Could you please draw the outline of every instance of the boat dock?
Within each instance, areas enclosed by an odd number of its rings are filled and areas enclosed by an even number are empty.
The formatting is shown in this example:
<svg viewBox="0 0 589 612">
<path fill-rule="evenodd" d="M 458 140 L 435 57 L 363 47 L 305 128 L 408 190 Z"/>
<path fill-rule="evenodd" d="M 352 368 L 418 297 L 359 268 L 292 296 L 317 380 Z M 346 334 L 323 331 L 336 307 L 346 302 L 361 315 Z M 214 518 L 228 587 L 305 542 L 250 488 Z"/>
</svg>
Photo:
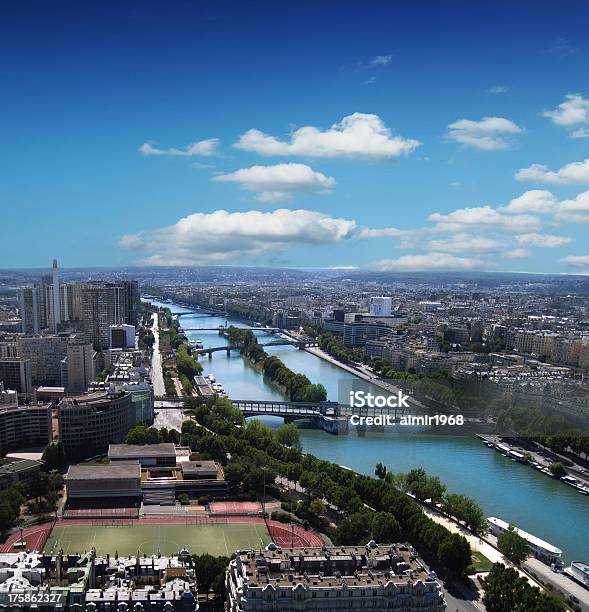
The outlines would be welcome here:
<svg viewBox="0 0 589 612">
<path fill-rule="evenodd" d="M 582 479 L 567 475 L 561 477 L 552 473 L 549 466 L 554 462 L 545 457 L 540 453 L 512 446 L 501 440 L 498 436 L 485 434 L 477 434 L 477 436 L 487 447 L 492 448 L 499 452 L 504 456 L 512 460 L 529 466 L 550 477 L 554 478 L 575 489 L 578 493 L 589 496 L 589 482 Z"/>
<path fill-rule="evenodd" d="M 211 397 L 215 395 L 215 391 L 214 391 L 208 378 L 204 376 L 194 376 L 193 380 L 195 388 L 197 392 L 200 396 L 207 397 Z"/>
</svg>

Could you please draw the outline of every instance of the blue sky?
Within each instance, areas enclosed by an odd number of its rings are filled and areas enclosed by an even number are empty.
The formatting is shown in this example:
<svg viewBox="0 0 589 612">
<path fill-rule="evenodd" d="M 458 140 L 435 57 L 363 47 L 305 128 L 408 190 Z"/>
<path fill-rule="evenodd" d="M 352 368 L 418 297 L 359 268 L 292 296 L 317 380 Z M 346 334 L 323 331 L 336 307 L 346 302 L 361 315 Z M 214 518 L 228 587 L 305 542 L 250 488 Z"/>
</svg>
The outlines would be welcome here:
<svg viewBox="0 0 589 612">
<path fill-rule="evenodd" d="M 0 267 L 40 267 L 56 256 L 63 266 L 151 264 L 232 264 L 363 267 L 385 270 L 506 270 L 540 272 L 589 272 L 589 159 L 589 88 L 586 3 L 488 2 L 353 3 L 349 2 L 146 2 L 3 3 L 0 12 L 0 139 L 0 201 L 3 228 Z"/>
</svg>

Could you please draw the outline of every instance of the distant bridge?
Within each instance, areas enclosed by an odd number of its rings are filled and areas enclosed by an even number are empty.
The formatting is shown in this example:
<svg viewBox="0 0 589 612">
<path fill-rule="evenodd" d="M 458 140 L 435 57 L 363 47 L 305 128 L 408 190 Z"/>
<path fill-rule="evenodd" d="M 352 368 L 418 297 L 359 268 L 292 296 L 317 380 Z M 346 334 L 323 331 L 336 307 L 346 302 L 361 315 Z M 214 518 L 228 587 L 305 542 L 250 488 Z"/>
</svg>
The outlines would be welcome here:
<svg viewBox="0 0 589 612">
<path fill-rule="evenodd" d="M 203 309 L 188 311 L 178 312 L 174 312 L 170 314 L 177 317 L 201 315 L 202 316 L 218 316 L 222 317 L 228 315 L 228 313 Z"/>
<path fill-rule="evenodd" d="M 215 327 L 208 328 L 186 327 L 182 327 L 180 331 L 224 331 L 228 329 L 224 326 L 219 326 Z M 276 333 L 274 332 L 279 332 L 282 330 L 280 328 L 272 327 L 241 327 L 237 329 L 248 331 L 262 331 Z"/>
<path fill-rule="evenodd" d="M 264 415 L 285 417 L 289 420 L 293 420 L 315 416 L 339 418 L 355 414 L 363 416 L 377 416 L 383 414 L 398 417 L 408 414 L 418 414 L 423 412 L 412 406 L 410 413 L 406 408 L 389 408 L 385 409 L 375 408 L 352 408 L 348 405 L 330 401 L 318 402 L 299 402 L 268 400 L 248 400 L 230 399 L 231 403 L 246 416 Z M 175 410 L 184 409 L 183 403 L 186 397 L 168 396 L 156 396 L 155 400 L 160 403 L 175 404 L 166 406 L 158 406 L 156 410 Z"/>
<path fill-rule="evenodd" d="M 206 355 L 210 358 L 212 358 L 212 353 L 225 351 L 228 357 L 233 350 L 241 351 L 244 347 L 241 345 L 226 345 L 224 346 L 210 347 L 197 349 L 193 349 L 193 354 L 200 355 Z M 308 346 L 317 346 L 317 343 L 310 343 L 302 341 L 298 341 L 293 339 L 281 339 L 258 344 L 260 347 L 283 346 L 289 345 L 298 347 L 299 350 L 303 350 Z"/>
</svg>

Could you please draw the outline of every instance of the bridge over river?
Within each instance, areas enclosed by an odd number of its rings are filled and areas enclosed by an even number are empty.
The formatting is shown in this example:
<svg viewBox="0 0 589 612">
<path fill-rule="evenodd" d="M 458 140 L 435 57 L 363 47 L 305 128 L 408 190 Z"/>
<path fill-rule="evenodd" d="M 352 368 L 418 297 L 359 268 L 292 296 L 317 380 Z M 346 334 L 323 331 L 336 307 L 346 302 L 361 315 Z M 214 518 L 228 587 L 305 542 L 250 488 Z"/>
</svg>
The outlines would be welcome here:
<svg viewBox="0 0 589 612">
<path fill-rule="evenodd" d="M 193 349 L 193 354 L 198 355 L 208 355 L 209 359 L 212 358 L 213 353 L 225 351 L 228 357 L 232 351 L 239 351 L 243 350 L 243 346 L 239 345 L 224 345 L 222 346 Z M 317 342 L 308 342 L 285 338 L 286 339 L 275 340 L 264 343 L 260 343 L 259 346 L 264 347 L 293 345 L 299 348 L 299 350 L 303 350 L 308 346 L 317 346 Z"/>
<path fill-rule="evenodd" d="M 335 434 L 348 433 L 348 417 L 353 414 L 368 417 L 376 417 L 384 415 L 397 419 L 404 416 L 419 414 L 420 410 L 412 408 L 410 412 L 407 408 L 388 408 L 384 410 L 380 408 L 352 408 L 348 405 L 330 401 L 318 402 L 299 402 L 268 400 L 249 400 L 231 399 L 232 404 L 242 412 L 245 417 L 260 416 L 274 416 L 283 418 L 285 422 L 290 422 L 303 419 L 310 419 L 316 427 Z M 155 396 L 156 410 L 183 410 L 185 397 L 169 396 Z"/>
</svg>

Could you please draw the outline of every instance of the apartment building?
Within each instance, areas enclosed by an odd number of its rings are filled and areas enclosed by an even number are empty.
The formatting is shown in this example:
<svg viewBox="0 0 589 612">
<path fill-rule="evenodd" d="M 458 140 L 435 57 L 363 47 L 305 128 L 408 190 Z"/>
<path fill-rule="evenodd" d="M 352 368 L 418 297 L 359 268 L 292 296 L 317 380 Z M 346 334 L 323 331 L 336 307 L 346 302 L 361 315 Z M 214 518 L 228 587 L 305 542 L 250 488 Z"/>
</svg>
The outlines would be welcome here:
<svg viewBox="0 0 589 612">
<path fill-rule="evenodd" d="M 28 394 L 32 393 L 32 384 L 31 363 L 30 359 L 26 359 L 21 357 L 9 358 L 0 359 L 0 382 L 3 382 L 5 388 L 14 390 L 21 394 Z"/>
<path fill-rule="evenodd" d="M 40 405 L 20 406 L 13 404 L 0 404 L 0 454 L 19 448 L 48 444 L 51 440 L 51 412 L 49 404 Z"/>
<path fill-rule="evenodd" d="M 97 392 L 74 397 L 64 398 L 58 406 L 59 430 L 59 438 L 68 453 L 79 456 L 83 456 L 106 451 L 111 443 L 122 442 L 126 434 L 135 424 L 135 410 L 130 393 L 123 392 L 113 395 L 106 392 Z"/>
<path fill-rule="evenodd" d="M 435 576 L 416 555 L 412 547 L 405 545 L 380 546 L 371 542 L 364 546 L 283 549 L 270 544 L 265 550 L 238 552 L 229 565 L 226 573 L 227 607 L 229 612 L 269 612 L 275 610 L 291 610 L 315 612 L 326 610 L 372 609 L 381 610 L 419 610 L 423 612 L 441 612 L 447 609 L 441 587 Z"/>
<path fill-rule="evenodd" d="M 31 380 L 33 386 L 57 386 L 61 385 L 61 361 L 66 357 L 68 340 L 67 335 L 37 335 L 35 336 L 21 336 L 17 338 L 16 343 L 18 355 L 19 357 L 30 360 L 31 368 Z"/>
</svg>

